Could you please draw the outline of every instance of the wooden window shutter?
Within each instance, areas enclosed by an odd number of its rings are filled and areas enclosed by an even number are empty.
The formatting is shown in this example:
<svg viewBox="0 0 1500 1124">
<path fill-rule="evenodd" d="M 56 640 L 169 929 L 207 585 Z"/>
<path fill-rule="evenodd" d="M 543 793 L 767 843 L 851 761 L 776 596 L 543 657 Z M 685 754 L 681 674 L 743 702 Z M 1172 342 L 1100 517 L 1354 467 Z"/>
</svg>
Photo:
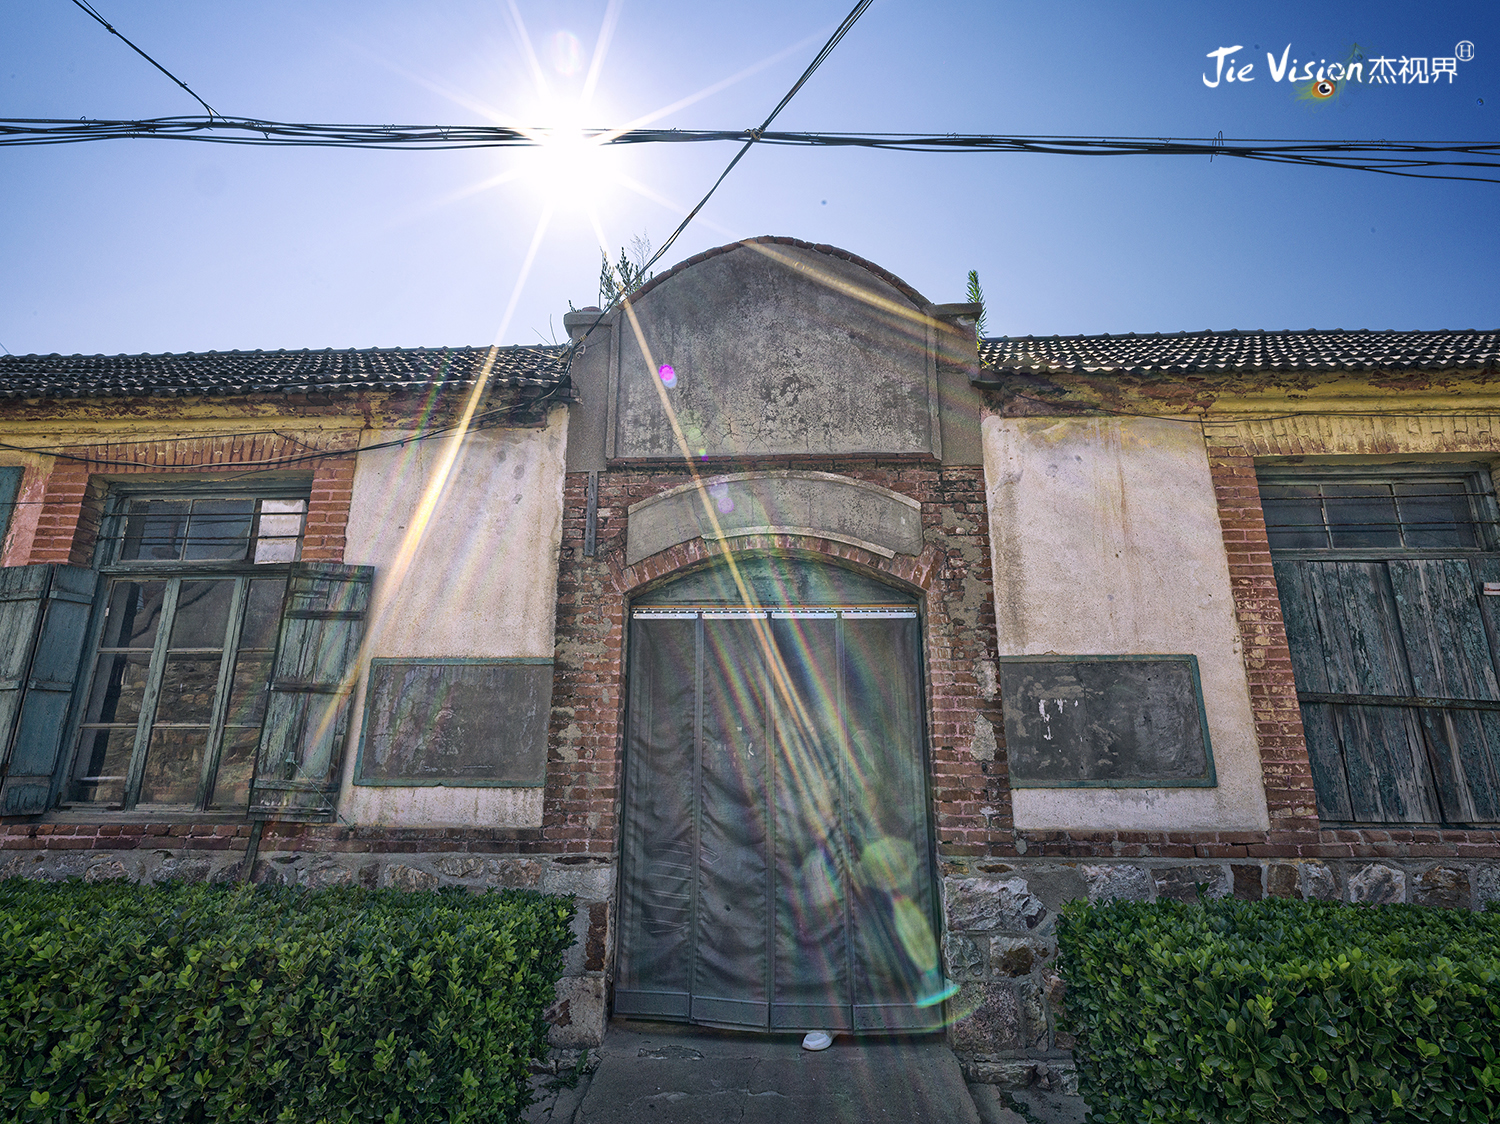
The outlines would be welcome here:
<svg viewBox="0 0 1500 1124">
<path fill-rule="evenodd" d="M 38 564 L 0 569 L 0 734 L 5 749 L 0 792 L 0 815 L 34 815 L 46 811 L 51 802 L 68 716 L 99 578 L 93 570 L 65 565 Z"/>
<path fill-rule="evenodd" d="M 329 563 L 299 563 L 292 566 L 269 687 L 269 696 L 250 802 L 251 815 L 256 818 L 329 819 L 334 814 L 359 651 L 370 599 L 374 569 Z"/>
</svg>

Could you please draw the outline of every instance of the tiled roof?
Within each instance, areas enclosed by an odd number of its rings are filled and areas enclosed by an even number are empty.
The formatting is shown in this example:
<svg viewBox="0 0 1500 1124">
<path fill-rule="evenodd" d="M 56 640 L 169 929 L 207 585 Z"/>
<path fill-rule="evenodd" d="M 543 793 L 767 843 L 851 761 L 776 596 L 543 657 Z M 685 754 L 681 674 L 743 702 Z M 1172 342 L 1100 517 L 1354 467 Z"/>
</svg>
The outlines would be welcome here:
<svg viewBox="0 0 1500 1124">
<path fill-rule="evenodd" d="M 997 374 L 1071 373 L 1113 375 L 1160 375 L 1202 373 L 1255 372 L 1500 370 L 1500 331 L 1447 330 L 1433 331 L 1372 331 L 1368 330 L 1234 331 L 1163 334 L 992 338 L 980 342 L 981 365 Z"/>
<path fill-rule="evenodd" d="M 302 393 L 341 390 L 388 391 L 471 384 L 482 369 L 491 349 L 483 347 L 301 351 L 239 351 L 148 355 L 44 355 L 0 356 L 0 398 L 38 399 L 159 396 L 244 395 L 269 392 Z M 497 348 L 490 378 L 493 386 L 552 388 L 563 378 L 565 345 Z"/>
</svg>

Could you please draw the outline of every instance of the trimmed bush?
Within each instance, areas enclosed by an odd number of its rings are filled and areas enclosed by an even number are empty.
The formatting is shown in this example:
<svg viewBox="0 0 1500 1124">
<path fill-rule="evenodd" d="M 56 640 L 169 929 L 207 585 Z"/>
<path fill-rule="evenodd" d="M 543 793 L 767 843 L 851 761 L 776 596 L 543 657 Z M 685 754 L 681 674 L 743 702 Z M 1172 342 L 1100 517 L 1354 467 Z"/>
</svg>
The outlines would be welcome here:
<svg viewBox="0 0 1500 1124">
<path fill-rule="evenodd" d="M 1058 939 L 1081 1090 L 1091 1107 L 1090 1124 L 1320 1122 L 1492 1122 L 1500 1117 L 1500 914 L 1401 906 L 1359 907 L 1317 902 L 1224 900 L 1202 903 L 1070 903 L 1061 913 Z"/>
<path fill-rule="evenodd" d="M 398 1122 L 518 1120 L 528 1100 L 528 1059 L 545 1046 L 544 1012 L 571 936 L 572 901 L 520 890 L 486 894 L 192 885 L 50 884 L 11 879 L 0 884 L 0 1110 L 7 1121 L 254 1122 Z"/>
</svg>

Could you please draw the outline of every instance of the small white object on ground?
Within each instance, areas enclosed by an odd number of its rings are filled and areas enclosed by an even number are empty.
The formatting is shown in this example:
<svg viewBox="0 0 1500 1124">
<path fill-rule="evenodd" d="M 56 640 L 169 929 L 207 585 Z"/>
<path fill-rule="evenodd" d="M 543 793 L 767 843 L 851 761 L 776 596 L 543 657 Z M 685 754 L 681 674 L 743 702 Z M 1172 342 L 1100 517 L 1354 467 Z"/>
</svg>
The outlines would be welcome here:
<svg viewBox="0 0 1500 1124">
<path fill-rule="evenodd" d="M 811 1051 L 819 1051 L 827 1049 L 833 1041 L 833 1036 L 825 1031 L 814 1031 L 806 1034 L 802 1042 L 802 1048 Z"/>
</svg>

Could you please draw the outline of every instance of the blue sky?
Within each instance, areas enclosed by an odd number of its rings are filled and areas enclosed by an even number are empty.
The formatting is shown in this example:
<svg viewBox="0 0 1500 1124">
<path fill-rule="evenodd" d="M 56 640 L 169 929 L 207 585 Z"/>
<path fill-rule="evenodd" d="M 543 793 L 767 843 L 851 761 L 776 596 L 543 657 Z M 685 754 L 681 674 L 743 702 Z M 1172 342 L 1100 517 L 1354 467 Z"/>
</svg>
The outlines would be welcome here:
<svg viewBox="0 0 1500 1124">
<path fill-rule="evenodd" d="M 731 145 L 624 147 L 589 154 L 571 174 L 537 151 L 377 152 L 251 148 L 155 141 L 0 149 L 0 345 L 16 354 L 534 343 L 562 337 L 562 312 L 595 301 L 600 233 L 613 250 L 640 235 L 659 245 L 734 153 Z M 993 335 L 1253 328 L 1494 328 L 1500 325 L 1500 185 L 1415 180 L 1196 157 L 1111 158 L 755 149 L 669 254 L 670 262 L 746 235 L 781 234 L 842 246 L 897 273 L 935 302 L 962 300 L 967 270 L 980 270 Z M 776 123 L 786 129 L 1208 137 L 1500 140 L 1500 8 L 1493 3 L 917 3 L 877 0 Z M 652 122 L 659 127 L 742 128 L 761 122 L 853 2 L 531 2 L 268 0 L 248 5 L 96 0 L 101 13 L 224 114 L 299 121 L 617 125 L 678 105 Z M 127 118 L 200 113 L 191 99 L 67 0 L 29 0 L 0 7 L 0 117 Z M 1271 76 L 1266 55 L 1341 60 L 1357 45 L 1367 57 L 1451 57 L 1462 40 L 1475 46 L 1451 83 L 1347 86 L 1328 102 L 1309 99 Z M 1217 48 L 1232 46 L 1252 81 L 1211 87 Z M 590 103 L 579 104 L 603 26 L 613 22 Z M 516 16 L 538 62 L 531 67 Z"/>
</svg>

